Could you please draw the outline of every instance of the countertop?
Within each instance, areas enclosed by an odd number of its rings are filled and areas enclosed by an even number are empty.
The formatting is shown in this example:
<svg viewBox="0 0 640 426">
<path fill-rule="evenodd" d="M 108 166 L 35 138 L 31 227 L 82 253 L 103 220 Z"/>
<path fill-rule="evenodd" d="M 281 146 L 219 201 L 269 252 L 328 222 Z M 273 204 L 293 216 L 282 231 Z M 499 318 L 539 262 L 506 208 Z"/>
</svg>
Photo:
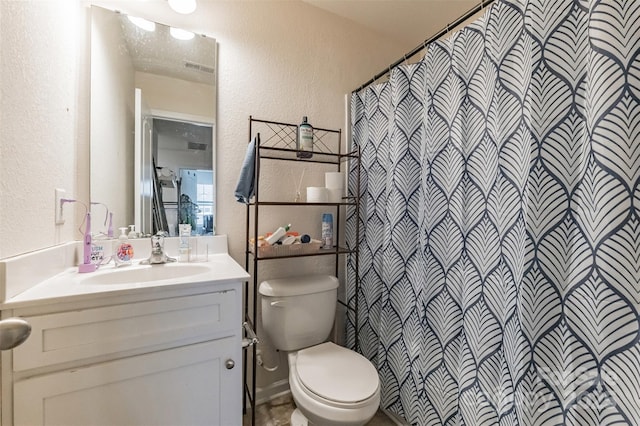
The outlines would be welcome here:
<svg viewBox="0 0 640 426">
<path fill-rule="evenodd" d="M 97 271 L 88 273 L 79 273 L 77 266 L 64 268 L 61 272 L 39 282 L 18 294 L 6 299 L 4 303 L 0 303 L 0 309 L 4 310 L 62 302 L 73 302 L 108 296 L 137 294 L 153 290 L 171 290 L 188 287 L 218 285 L 247 280 L 251 276 L 227 253 L 208 254 L 208 260 L 204 262 L 184 263 L 178 262 L 156 265 L 140 265 L 140 260 L 134 261 L 132 265 L 128 265 L 117 267 L 112 263 L 100 267 Z M 136 274 L 152 267 L 155 280 L 135 282 L 135 278 L 129 282 L 113 283 L 107 276 L 117 277 L 120 272 Z M 186 268 L 192 267 L 196 269 L 186 277 L 174 268 Z M 116 279 L 112 281 L 129 281 Z"/>
</svg>

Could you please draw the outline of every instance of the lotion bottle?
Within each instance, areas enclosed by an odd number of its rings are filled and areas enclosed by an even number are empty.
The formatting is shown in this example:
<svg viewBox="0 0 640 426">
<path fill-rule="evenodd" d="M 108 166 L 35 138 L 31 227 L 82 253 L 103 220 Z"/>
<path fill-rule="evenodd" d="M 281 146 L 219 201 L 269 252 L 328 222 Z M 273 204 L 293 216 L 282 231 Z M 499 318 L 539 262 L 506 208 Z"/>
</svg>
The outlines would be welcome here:
<svg viewBox="0 0 640 426">
<path fill-rule="evenodd" d="M 283 227 L 280 227 L 272 234 L 265 238 L 265 241 L 270 245 L 272 245 L 278 242 L 286 233 L 290 228 L 292 224 L 289 224 Z"/>
<path fill-rule="evenodd" d="M 179 224 L 179 260 L 181 262 L 188 262 L 190 259 L 190 248 L 189 239 L 191 235 L 191 224 Z"/>
</svg>

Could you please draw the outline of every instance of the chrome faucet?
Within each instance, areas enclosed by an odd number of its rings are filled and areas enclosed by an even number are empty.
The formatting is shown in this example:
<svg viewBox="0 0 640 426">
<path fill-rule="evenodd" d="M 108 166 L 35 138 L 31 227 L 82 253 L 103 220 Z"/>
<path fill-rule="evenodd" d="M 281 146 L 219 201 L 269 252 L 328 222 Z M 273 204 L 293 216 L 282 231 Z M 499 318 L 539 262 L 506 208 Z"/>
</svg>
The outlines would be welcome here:
<svg viewBox="0 0 640 426">
<path fill-rule="evenodd" d="M 159 231 L 151 237 L 151 254 L 149 258 L 140 262 L 140 264 L 162 264 L 170 262 L 174 262 L 177 260 L 168 256 L 164 251 L 164 239 L 166 235 L 166 231 Z"/>
</svg>

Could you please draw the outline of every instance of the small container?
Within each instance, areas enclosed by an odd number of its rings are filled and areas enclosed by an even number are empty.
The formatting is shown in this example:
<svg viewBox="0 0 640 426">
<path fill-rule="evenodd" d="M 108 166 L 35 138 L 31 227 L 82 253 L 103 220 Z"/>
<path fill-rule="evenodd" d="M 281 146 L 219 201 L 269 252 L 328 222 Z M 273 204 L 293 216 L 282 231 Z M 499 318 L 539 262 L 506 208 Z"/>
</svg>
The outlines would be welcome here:
<svg viewBox="0 0 640 426">
<path fill-rule="evenodd" d="M 191 235 L 191 224 L 179 224 L 179 260 L 181 262 L 188 262 L 190 255 L 190 249 L 189 238 Z"/>
<path fill-rule="evenodd" d="M 190 238 L 189 251 L 189 262 L 208 262 L 208 245 L 204 238 L 196 235 L 196 236 Z"/>
<path fill-rule="evenodd" d="M 332 214 L 328 213 L 324 213 L 322 216 L 322 230 L 321 234 L 322 248 L 327 249 L 333 248 L 333 218 Z"/>
</svg>

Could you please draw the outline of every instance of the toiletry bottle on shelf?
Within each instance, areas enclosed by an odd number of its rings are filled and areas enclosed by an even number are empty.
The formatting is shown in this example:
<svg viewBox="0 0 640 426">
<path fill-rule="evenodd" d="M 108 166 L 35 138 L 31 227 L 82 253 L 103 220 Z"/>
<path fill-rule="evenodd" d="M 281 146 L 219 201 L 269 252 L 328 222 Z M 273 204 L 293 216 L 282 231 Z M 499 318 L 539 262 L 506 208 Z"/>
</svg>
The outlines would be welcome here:
<svg viewBox="0 0 640 426">
<path fill-rule="evenodd" d="M 297 156 L 300 158 L 311 158 L 313 154 L 313 127 L 308 122 L 308 117 L 304 115 L 302 123 L 298 126 L 297 143 Z"/>
<path fill-rule="evenodd" d="M 134 253 L 132 245 L 129 243 L 127 233 L 127 227 L 118 228 L 120 229 L 121 233 L 118 239 L 118 244 L 114 259 L 117 266 L 124 265 L 131 265 Z"/>
<path fill-rule="evenodd" d="M 273 233 L 264 239 L 270 245 L 272 245 L 278 242 L 286 233 L 290 228 L 292 224 L 289 224 L 283 227 L 280 227 Z"/>
<path fill-rule="evenodd" d="M 323 248 L 328 249 L 333 248 L 333 218 L 332 214 L 328 213 L 324 213 L 322 216 L 321 240 L 322 239 Z"/>
</svg>

